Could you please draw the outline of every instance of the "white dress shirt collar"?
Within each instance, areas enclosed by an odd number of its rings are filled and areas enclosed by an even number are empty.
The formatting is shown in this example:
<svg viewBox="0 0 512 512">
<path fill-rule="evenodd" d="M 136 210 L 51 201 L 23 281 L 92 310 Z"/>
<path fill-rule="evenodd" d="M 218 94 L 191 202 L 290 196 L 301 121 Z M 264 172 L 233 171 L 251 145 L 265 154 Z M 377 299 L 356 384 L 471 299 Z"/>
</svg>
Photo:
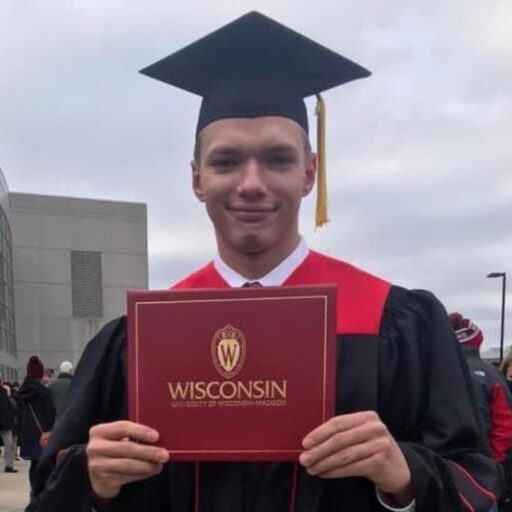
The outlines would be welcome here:
<svg viewBox="0 0 512 512">
<path fill-rule="evenodd" d="M 301 237 L 297 246 L 290 255 L 266 275 L 256 280 L 263 286 L 281 286 L 290 276 L 302 263 L 306 259 L 309 254 L 309 249 L 305 240 Z M 213 261 L 216 270 L 224 280 L 228 283 L 230 287 L 241 287 L 250 280 L 238 273 L 227 265 L 218 254 Z"/>
</svg>

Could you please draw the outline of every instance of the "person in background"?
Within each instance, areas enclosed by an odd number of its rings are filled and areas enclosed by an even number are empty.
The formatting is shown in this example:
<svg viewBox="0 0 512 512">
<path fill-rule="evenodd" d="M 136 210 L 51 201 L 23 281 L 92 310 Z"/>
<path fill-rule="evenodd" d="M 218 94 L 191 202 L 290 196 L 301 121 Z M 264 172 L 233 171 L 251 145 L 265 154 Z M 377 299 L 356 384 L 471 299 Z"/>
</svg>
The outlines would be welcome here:
<svg viewBox="0 0 512 512">
<path fill-rule="evenodd" d="M 501 464 L 506 474 L 505 491 L 500 502 L 500 510 L 509 510 L 511 493 L 510 466 L 512 459 L 512 396 L 505 380 L 500 371 L 491 364 L 481 359 L 480 354 L 480 348 L 484 339 L 481 329 L 472 321 L 457 312 L 449 314 L 456 335 L 471 372 L 479 412 L 482 419 L 487 441 L 493 458 Z"/>
<path fill-rule="evenodd" d="M 55 409 L 49 390 L 41 383 L 44 373 L 43 364 L 37 356 L 31 356 L 27 365 L 27 374 L 18 393 L 18 400 L 20 411 L 20 435 L 21 457 L 31 461 L 29 473 L 30 484 L 32 490 L 34 485 L 35 472 L 42 453 L 40 442 L 43 433 L 48 432 L 52 429 L 55 419 Z"/>
<path fill-rule="evenodd" d="M 19 390 L 20 386 L 19 382 L 15 381 L 11 384 L 12 398 L 17 399 L 17 394 Z"/>
<path fill-rule="evenodd" d="M 509 352 L 509 353 L 502 362 L 500 366 L 500 369 L 503 374 L 505 378 L 510 391 L 511 391 L 512 394 L 512 352 Z"/>
<path fill-rule="evenodd" d="M 14 468 L 14 458 L 12 434 L 14 427 L 14 420 L 10 400 L 10 387 L 5 386 L 1 376 L 0 379 L 0 437 L 2 440 L 4 447 L 4 459 L 5 463 L 4 470 L 5 473 L 16 473 L 19 471 Z"/>
<path fill-rule="evenodd" d="M 504 465 L 506 480 L 506 489 L 499 508 L 500 512 L 512 512 L 512 461 L 510 458 L 506 458 Z M 503 374 L 509 389 L 512 394 L 512 352 L 509 352 L 503 361 L 501 362 L 500 369 Z"/>
<path fill-rule="evenodd" d="M 19 411 L 18 400 L 17 396 L 20 386 L 19 382 L 14 381 L 11 386 L 11 403 L 15 418 L 15 428 L 13 432 L 13 448 L 15 456 L 15 460 L 20 460 L 19 453 L 19 442 L 18 444 L 19 436 Z"/>
<path fill-rule="evenodd" d="M 63 361 L 60 366 L 60 369 L 58 377 L 49 383 L 48 388 L 52 397 L 58 418 L 60 416 L 64 408 L 67 391 L 71 383 L 73 368 L 72 362 L 67 361 Z"/>
<path fill-rule="evenodd" d="M 48 386 L 52 380 L 53 376 L 51 371 L 47 369 L 46 368 L 43 372 L 43 376 L 41 380 L 42 384 L 47 387 L 49 387 Z"/>
<path fill-rule="evenodd" d="M 13 419 L 13 429 L 12 434 L 13 444 L 12 442 L 14 458 L 15 461 L 20 460 L 18 450 L 19 428 L 19 409 L 17 399 L 12 397 L 13 393 L 12 393 L 10 398 L 10 402 Z"/>
</svg>

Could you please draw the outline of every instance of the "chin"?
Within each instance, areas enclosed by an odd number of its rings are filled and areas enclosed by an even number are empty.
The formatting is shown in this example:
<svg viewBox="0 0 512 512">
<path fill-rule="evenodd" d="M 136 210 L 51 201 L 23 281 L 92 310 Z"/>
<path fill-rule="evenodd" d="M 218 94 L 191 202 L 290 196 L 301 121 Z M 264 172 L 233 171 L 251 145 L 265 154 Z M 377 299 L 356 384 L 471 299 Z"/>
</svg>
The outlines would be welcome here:
<svg viewBox="0 0 512 512">
<path fill-rule="evenodd" d="M 267 250 L 268 246 L 264 244 L 254 241 L 247 241 L 237 246 L 242 254 L 253 256 L 257 256 L 263 253 Z"/>
<path fill-rule="evenodd" d="M 236 244 L 237 247 L 240 252 L 247 255 L 253 255 L 255 256 L 265 252 L 273 245 L 271 241 L 268 240 L 260 234 L 253 233 L 248 235 L 243 236 Z"/>
</svg>

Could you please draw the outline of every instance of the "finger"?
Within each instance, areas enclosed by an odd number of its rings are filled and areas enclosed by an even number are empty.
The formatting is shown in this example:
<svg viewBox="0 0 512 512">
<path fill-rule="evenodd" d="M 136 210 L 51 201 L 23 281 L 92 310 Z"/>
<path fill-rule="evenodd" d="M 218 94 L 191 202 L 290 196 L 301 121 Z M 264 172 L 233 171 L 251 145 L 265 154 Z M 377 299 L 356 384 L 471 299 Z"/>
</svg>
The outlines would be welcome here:
<svg viewBox="0 0 512 512">
<path fill-rule="evenodd" d="M 373 482 L 381 492 L 391 494 L 404 494 L 403 498 L 408 502 L 412 501 L 414 494 L 411 485 L 411 472 L 405 461 L 400 469 L 395 462 L 386 468 L 380 454 L 376 454 L 372 456 L 341 467 L 334 468 L 330 470 L 318 474 L 317 476 L 321 478 L 331 478 L 364 477 Z"/>
<path fill-rule="evenodd" d="M 308 467 L 329 456 L 353 446 L 365 443 L 380 437 L 385 437 L 389 434 L 386 427 L 381 421 L 370 421 L 359 425 L 349 430 L 338 432 L 333 435 L 319 444 L 305 451 L 301 454 L 299 459 L 302 465 Z"/>
<path fill-rule="evenodd" d="M 151 428 L 144 425 L 128 421 L 119 421 L 115 422 L 96 425 L 90 429 L 89 435 L 89 439 L 100 438 L 120 441 L 124 438 L 128 438 L 132 440 L 149 443 L 153 443 L 157 441 L 159 437 L 158 432 Z"/>
<path fill-rule="evenodd" d="M 343 450 L 330 454 L 311 465 L 306 468 L 309 474 L 316 475 L 328 474 L 333 471 L 355 464 L 362 460 L 368 459 L 384 452 L 387 448 L 387 444 L 384 439 L 379 438 L 371 441 L 356 445 L 351 446 Z"/>
<path fill-rule="evenodd" d="M 99 458 L 128 459 L 138 460 L 156 463 L 163 463 L 167 462 L 169 458 L 169 454 L 168 450 L 154 446 L 146 445 L 130 441 L 113 441 L 99 438 L 90 441 L 86 450 L 87 456 L 90 461 Z"/>
<path fill-rule="evenodd" d="M 359 477 L 364 477 L 374 482 L 373 475 L 373 469 L 376 463 L 376 458 L 379 457 L 375 455 L 370 457 L 359 460 L 341 467 L 337 467 L 327 471 L 317 474 L 318 477 L 323 478 L 336 478 Z"/>
<path fill-rule="evenodd" d="M 95 485 L 93 485 L 94 492 L 101 496 L 107 497 L 106 495 L 116 496 L 124 485 L 142 481 L 158 474 L 158 472 L 154 473 L 145 473 L 130 475 L 121 475 L 108 473 L 104 473 L 101 478 L 94 481 Z M 97 481 L 101 479 L 101 484 Z"/>
<path fill-rule="evenodd" d="M 140 479 L 155 475 L 162 471 L 163 465 L 158 463 L 154 463 L 142 460 L 124 459 L 116 459 L 104 458 L 92 462 L 89 467 L 91 471 L 97 479 L 106 478 L 129 478 L 136 477 Z"/>
<path fill-rule="evenodd" d="M 306 435 L 303 441 L 303 448 L 308 449 L 324 441 L 330 437 L 335 433 L 351 429 L 363 423 L 371 421 L 381 420 L 375 411 L 363 411 L 360 412 L 335 416 Z"/>
</svg>

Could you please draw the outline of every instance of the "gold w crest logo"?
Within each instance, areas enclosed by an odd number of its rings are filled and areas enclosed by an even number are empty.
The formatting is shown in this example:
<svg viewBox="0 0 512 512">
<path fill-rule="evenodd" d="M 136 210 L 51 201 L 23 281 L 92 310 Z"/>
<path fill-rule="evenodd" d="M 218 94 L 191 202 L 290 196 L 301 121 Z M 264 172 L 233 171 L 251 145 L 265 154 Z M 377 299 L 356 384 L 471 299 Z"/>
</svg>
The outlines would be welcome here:
<svg viewBox="0 0 512 512">
<path fill-rule="evenodd" d="M 212 356 L 214 364 L 218 372 L 226 378 L 231 378 L 239 372 L 245 360 L 245 351 L 246 347 L 245 338 L 242 332 L 229 324 L 215 333 L 212 342 Z"/>
<path fill-rule="evenodd" d="M 217 348 L 217 358 L 222 368 L 227 372 L 231 372 L 236 366 L 240 357 L 240 345 L 236 339 L 232 338 L 223 339 L 218 343 Z"/>
</svg>

